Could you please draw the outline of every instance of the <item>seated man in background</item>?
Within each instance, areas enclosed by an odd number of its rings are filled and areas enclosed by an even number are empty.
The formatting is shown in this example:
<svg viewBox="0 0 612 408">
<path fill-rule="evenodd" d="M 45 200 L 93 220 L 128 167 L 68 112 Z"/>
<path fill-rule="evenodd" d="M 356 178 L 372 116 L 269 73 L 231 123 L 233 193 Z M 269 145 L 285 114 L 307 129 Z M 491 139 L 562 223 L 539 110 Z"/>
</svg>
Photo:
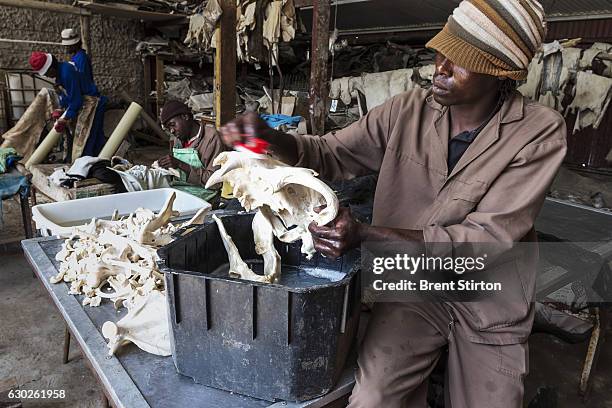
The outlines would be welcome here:
<svg viewBox="0 0 612 408">
<path fill-rule="evenodd" d="M 185 173 L 187 183 L 203 187 L 209 178 L 215 170 L 212 165 L 214 158 L 220 153 L 226 149 L 214 127 L 204 125 L 194 119 L 192 112 L 187 105 L 178 101 L 169 101 L 161 108 L 160 119 L 162 126 L 178 139 L 178 143 L 173 146 L 171 155 L 166 155 L 158 160 L 158 164 L 162 167 L 179 169 Z"/>
</svg>

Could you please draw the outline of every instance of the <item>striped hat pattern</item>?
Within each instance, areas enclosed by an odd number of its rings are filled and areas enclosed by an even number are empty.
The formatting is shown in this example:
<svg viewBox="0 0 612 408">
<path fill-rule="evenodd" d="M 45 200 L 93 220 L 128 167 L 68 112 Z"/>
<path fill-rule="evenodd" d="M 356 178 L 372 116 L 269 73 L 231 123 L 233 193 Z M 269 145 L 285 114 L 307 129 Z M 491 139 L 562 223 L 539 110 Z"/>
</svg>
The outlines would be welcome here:
<svg viewBox="0 0 612 408">
<path fill-rule="evenodd" d="M 474 72 L 519 80 L 526 79 L 529 63 L 541 46 L 545 36 L 544 9 L 537 0 L 463 0 L 450 16 L 446 25 L 426 46 L 439 52 L 456 64 Z"/>
</svg>

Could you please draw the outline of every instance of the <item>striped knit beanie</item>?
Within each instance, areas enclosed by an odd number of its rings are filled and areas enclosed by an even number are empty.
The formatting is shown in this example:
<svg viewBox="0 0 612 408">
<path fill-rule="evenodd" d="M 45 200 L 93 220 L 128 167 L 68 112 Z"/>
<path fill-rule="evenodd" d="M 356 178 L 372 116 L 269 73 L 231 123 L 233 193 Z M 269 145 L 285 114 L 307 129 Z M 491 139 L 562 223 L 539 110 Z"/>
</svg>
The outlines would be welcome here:
<svg viewBox="0 0 612 408">
<path fill-rule="evenodd" d="M 426 46 L 439 52 L 456 64 L 473 72 L 500 77 L 506 77 L 516 80 L 522 80 L 526 78 L 529 63 L 542 44 L 545 36 L 544 9 L 537 0 L 463 0 L 450 16 L 446 25 Z"/>
</svg>

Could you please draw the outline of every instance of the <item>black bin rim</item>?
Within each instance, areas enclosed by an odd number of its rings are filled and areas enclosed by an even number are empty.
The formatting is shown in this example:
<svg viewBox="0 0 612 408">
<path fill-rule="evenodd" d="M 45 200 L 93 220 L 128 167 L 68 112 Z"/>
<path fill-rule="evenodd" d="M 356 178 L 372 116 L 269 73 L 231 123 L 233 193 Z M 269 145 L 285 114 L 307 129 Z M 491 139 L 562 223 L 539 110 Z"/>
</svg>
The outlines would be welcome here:
<svg viewBox="0 0 612 408">
<path fill-rule="evenodd" d="M 249 280 L 227 276 L 216 276 L 200 272 L 175 269 L 167 267 L 164 259 L 157 261 L 158 269 L 165 274 L 176 275 L 188 275 L 192 276 L 205 277 L 210 280 L 222 281 L 251 286 L 270 287 L 276 288 L 295 293 L 307 293 L 314 290 L 341 286 L 345 286 L 359 270 L 359 256 L 356 256 L 357 261 L 345 275 L 341 280 L 335 281 L 330 281 L 324 284 L 310 286 L 305 288 L 294 288 L 275 283 L 268 283 Z M 358 254 L 358 250 L 351 250 L 350 253 Z M 282 262 L 281 264 L 281 275 L 282 273 Z"/>
<path fill-rule="evenodd" d="M 208 213 L 203 224 L 196 226 L 191 226 L 180 230 L 173 234 L 174 240 L 168 244 L 158 249 L 157 253 L 160 259 L 156 262 L 159 270 L 165 274 L 183 274 L 193 276 L 201 276 L 213 280 L 223 281 L 252 286 L 269 287 L 276 288 L 295 293 L 306 293 L 315 290 L 340 286 L 344 286 L 360 269 L 361 258 L 359 249 L 357 248 L 350 250 L 342 256 L 352 257 L 355 261 L 353 265 L 346 273 L 343 278 L 337 281 L 329 281 L 328 283 L 310 286 L 305 288 L 293 288 L 283 285 L 275 283 L 268 283 L 248 280 L 226 276 L 216 276 L 200 272 L 169 268 L 166 263 L 167 253 L 170 249 L 197 233 L 209 224 L 214 222 L 211 217 L 213 213 Z M 216 214 L 220 219 L 239 215 L 254 215 L 256 211 L 248 212 L 236 212 Z M 281 258 L 281 275 L 282 273 L 282 260 Z M 279 240 L 275 236 L 274 240 Z"/>
</svg>

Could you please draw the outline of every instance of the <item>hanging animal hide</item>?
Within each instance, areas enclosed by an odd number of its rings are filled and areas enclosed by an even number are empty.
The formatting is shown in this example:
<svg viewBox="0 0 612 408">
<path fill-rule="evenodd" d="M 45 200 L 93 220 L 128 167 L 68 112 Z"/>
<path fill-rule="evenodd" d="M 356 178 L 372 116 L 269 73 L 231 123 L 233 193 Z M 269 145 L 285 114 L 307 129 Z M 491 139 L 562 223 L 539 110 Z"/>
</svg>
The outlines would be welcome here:
<svg viewBox="0 0 612 408">
<path fill-rule="evenodd" d="M 574 133 L 591 125 L 595 129 L 597 129 L 603 118 L 609 106 L 612 95 L 612 79 L 594 74 L 580 71 L 577 76 L 576 91 L 574 99 L 571 104 L 567 107 L 567 112 L 577 113 L 576 122 L 574 128 Z"/>
</svg>

